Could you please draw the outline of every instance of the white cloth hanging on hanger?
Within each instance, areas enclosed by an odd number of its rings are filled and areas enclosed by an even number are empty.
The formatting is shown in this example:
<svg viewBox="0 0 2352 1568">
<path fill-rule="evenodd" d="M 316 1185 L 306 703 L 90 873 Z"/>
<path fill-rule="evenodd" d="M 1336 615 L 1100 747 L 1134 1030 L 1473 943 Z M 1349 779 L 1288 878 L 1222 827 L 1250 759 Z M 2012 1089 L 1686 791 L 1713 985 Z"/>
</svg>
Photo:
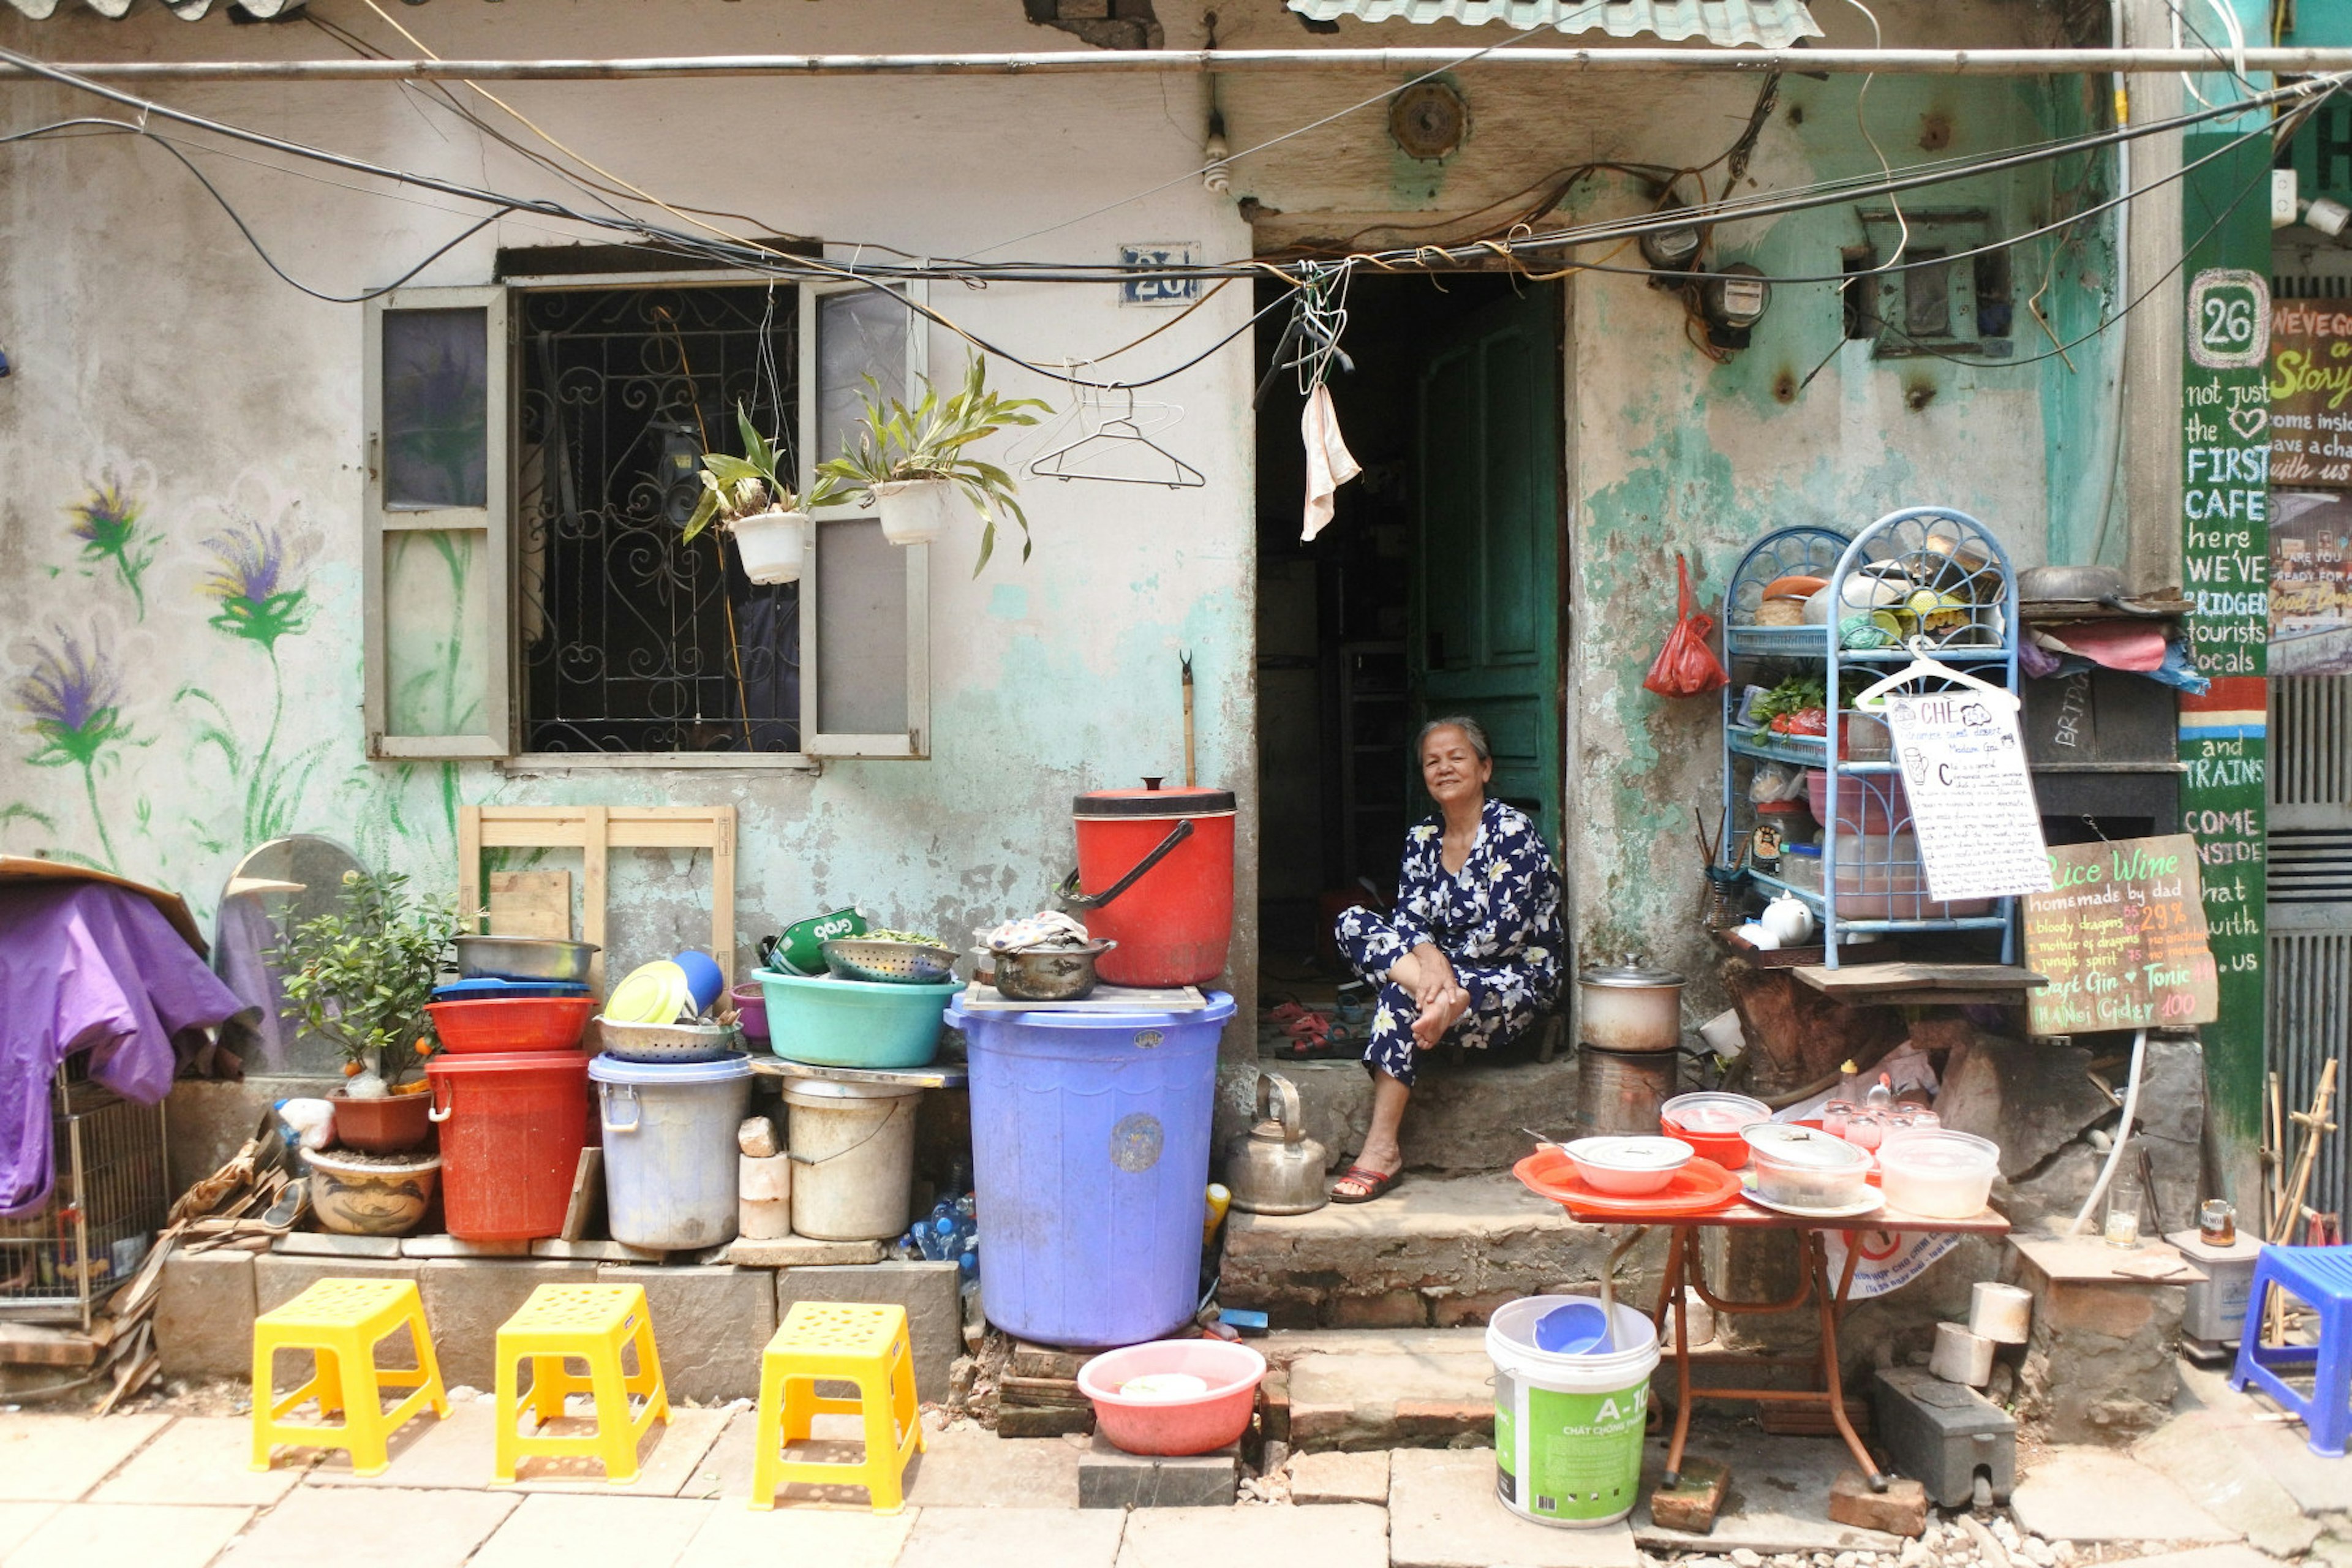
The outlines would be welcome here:
<svg viewBox="0 0 2352 1568">
<path fill-rule="evenodd" d="M 1312 541 L 1334 517 L 1337 488 L 1360 474 L 1361 466 L 1345 446 L 1328 388 L 1318 383 L 1308 395 L 1302 414 L 1302 437 L 1306 454 L 1307 479 L 1302 541 Z"/>
</svg>

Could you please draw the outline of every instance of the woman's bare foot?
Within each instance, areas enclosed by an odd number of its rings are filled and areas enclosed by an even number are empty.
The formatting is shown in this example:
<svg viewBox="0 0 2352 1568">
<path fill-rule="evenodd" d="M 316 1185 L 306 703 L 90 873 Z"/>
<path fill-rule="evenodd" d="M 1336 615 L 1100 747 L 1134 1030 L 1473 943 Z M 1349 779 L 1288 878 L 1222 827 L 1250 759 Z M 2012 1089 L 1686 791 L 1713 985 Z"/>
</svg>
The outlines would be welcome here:
<svg viewBox="0 0 2352 1568">
<path fill-rule="evenodd" d="M 1422 1007 L 1412 1026 L 1412 1034 L 1422 1049 L 1434 1049 L 1446 1033 L 1468 1010 L 1470 1000 L 1466 992 L 1457 987 Z"/>
</svg>

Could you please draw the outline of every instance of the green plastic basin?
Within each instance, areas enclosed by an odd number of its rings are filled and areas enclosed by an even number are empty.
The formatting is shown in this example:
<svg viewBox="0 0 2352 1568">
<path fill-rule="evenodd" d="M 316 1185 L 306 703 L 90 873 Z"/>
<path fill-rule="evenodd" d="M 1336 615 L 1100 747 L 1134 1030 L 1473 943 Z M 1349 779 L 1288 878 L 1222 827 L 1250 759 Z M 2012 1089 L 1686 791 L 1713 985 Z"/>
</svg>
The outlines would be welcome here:
<svg viewBox="0 0 2352 1568">
<path fill-rule="evenodd" d="M 965 989 L 961 982 L 929 984 L 878 984 L 851 981 L 832 976 L 804 977 L 760 969 L 752 975 L 765 993 L 771 1050 L 779 1058 L 820 1065 L 856 1068 L 914 1068 L 930 1064 L 937 1055 L 946 1004 Z"/>
</svg>

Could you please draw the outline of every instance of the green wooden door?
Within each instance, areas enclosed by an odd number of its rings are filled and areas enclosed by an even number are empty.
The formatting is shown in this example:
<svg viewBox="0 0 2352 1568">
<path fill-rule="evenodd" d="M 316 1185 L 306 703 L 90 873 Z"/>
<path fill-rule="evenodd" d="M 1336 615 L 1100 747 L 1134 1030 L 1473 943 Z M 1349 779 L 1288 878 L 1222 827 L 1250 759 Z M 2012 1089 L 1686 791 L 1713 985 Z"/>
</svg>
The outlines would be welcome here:
<svg viewBox="0 0 2352 1568">
<path fill-rule="evenodd" d="M 1462 712 L 1481 721 L 1492 740 L 1496 769 L 1489 793 L 1529 812 L 1557 852 L 1562 829 L 1563 738 L 1560 661 L 1562 429 L 1556 289 L 1540 289 L 1488 307 L 1441 337 L 1420 378 L 1417 473 L 1420 479 L 1410 664 L 1415 706 L 1423 719 Z"/>
</svg>

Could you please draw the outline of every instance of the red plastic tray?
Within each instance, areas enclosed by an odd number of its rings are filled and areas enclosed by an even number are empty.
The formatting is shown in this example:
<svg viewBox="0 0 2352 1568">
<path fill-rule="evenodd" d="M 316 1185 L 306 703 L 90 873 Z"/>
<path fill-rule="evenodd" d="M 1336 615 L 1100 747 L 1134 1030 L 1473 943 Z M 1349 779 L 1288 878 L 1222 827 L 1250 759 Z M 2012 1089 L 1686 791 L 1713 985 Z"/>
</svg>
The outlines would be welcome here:
<svg viewBox="0 0 2352 1568">
<path fill-rule="evenodd" d="M 1741 1178 L 1708 1159 L 1694 1157 L 1661 1192 L 1632 1196 L 1600 1193 L 1582 1184 L 1566 1153 L 1556 1148 L 1542 1148 L 1515 1163 L 1513 1173 L 1529 1191 L 1562 1205 L 1579 1216 L 1676 1217 L 1709 1214 L 1730 1205 L 1742 1193 Z"/>
</svg>

